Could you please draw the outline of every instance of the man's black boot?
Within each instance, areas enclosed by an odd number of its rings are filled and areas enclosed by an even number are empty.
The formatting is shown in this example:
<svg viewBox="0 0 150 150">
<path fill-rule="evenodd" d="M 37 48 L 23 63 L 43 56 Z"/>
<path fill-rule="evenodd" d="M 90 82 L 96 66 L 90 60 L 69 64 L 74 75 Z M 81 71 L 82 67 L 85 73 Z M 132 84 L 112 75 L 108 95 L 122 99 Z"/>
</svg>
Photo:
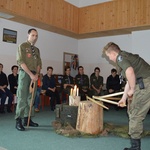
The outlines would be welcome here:
<svg viewBox="0 0 150 150">
<path fill-rule="evenodd" d="M 16 129 L 20 131 L 24 131 L 25 129 L 22 124 L 22 122 L 21 118 L 17 118 L 16 121 Z"/>
<path fill-rule="evenodd" d="M 139 139 L 131 139 L 131 148 L 124 148 L 124 150 L 141 150 L 141 140 Z"/>
<path fill-rule="evenodd" d="M 30 118 L 29 125 L 29 126 L 36 127 L 40 126 L 36 123 L 34 123 Z M 28 121 L 28 117 L 24 117 L 24 124 L 22 125 L 27 126 Z"/>
</svg>

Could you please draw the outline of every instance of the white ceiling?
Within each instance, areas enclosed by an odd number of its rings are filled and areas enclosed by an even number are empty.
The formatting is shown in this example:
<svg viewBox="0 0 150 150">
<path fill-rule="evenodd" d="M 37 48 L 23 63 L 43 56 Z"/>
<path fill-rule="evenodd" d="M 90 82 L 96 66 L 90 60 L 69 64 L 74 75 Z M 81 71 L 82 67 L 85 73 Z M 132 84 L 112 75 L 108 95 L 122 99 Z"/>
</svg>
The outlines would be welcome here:
<svg viewBox="0 0 150 150">
<path fill-rule="evenodd" d="M 66 2 L 71 3 L 71 4 L 76 6 L 79 7 L 83 7 L 87 6 L 101 3 L 111 1 L 113 0 L 65 0 Z"/>
</svg>

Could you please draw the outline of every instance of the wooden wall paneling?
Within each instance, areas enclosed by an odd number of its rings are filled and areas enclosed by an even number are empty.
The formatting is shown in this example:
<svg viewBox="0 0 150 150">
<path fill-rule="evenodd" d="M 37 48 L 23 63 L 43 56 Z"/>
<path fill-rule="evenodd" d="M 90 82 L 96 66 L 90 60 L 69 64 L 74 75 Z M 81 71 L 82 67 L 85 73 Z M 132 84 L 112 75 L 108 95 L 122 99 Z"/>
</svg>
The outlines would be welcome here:
<svg viewBox="0 0 150 150">
<path fill-rule="evenodd" d="M 123 0 L 118 0 L 120 1 L 116 1 L 116 6 L 117 4 L 116 8 L 117 6 L 116 10 L 117 8 L 116 14 L 117 18 L 116 19 L 116 28 L 121 28 L 125 27 L 126 28 L 128 26 L 129 22 L 129 7 L 128 3 L 127 3 Z"/>
<path fill-rule="evenodd" d="M 79 12 L 79 33 L 82 34 L 94 32 L 106 31 L 122 29 L 129 30 L 133 30 L 131 29 L 135 28 L 135 30 L 139 27 L 145 28 L 144 27 L 145 25 L 149 25 L 150 27 L 150 1 L 148 0 L 115 0 L 117 1 L 113 1 L 100 4 L 86 7 L 80 8 Z"/>
<path fill-rule="evenodd" d="M 68 30 L 69 31 L 76 33 L 78 33 L 78 8 L 68 3 L 64 3 L 63 12 L 63 24 L 64 28 Z"/>
<path fill-rule="evenodd" d="M 130 19 L 130 15 L 129 17 L 130 13 L 129 15 L 130 9 L 130 3 L 129 3 L 130 0 L 127 1 L 129 2 L 124 1 L 126 0 L 123 0 L 122 3 L 122 19 L 123 21 L 122 28 L 125 27 L 125 28 L 129 27 L 130 22 L 129 24 L 130 20 L 129 22 Z M 119 13 L 119 12 L 118 11 L 118 13 Z"/>
<path fill-rule="evenodd" d="M 147 20 L 144 18 L 148 17 L 146 15 L 146 9 L 148 9 L 144 6 L 147 6 L 145 4 L 147 0 L 133 0 L 130 2 L 132 7 L 133 4 L 135 6 L 131 9 L 133 9 L 132 15 L 131 13 L 131 17 L 133 17 L 132 24 L 134 26 L 140 26 L 145 25 L 145 21 L 143 20 Z"/>
<path fill-rule="evenodd" d="M 51 18 L 52 16 L 52 24 L 57 27 L 63 27 L 63 23 L 62 25 L 63 21 L 63 8 L 64 10 L 63 1 L 61 0 L 52 0 L 52 6 L 54 7 L 51 7 L 52 11 Z"/>
<path fill-rule="evenodd" d="M 41 20 L 43 22 L 49 24 L 47 23 L 52 24 L 52 16 L 51 18 L 52 10 L 52 6 L 51 1 L 44 0 L 40 1 L 42 0 L 37 0 L 36 10 L 37 12 L 37 17 L 36 15 L 37 19 L 37 20 Z"/>
<path fill-rule="evenodd" d="M 37 27 L 58 33 L 67 35 L 72 36 L 77 36 L 81 37 L 82 35 L 86 36 L 87 34 L 95 36 L 102 35 L 100 36 L 106 35 L 110 35 L 115 34 L 120 31 L 122 34 L 130 32 L 136 30 L 150 29 L 150 0 L 116 0 L 96 5 L 84 7 L 82 8 L 78 8 L 68 3 L 63 0 L 0 0 L 0 11 L 16 16 L 13 18 L 9 20 L 11 20 L 19 22 Z"/>
<path fill-rule="evenodd" d="M 145 8 L 146 6 L 145 10 L 146 8 L 146 13 L 145 18 L 146 16 L 145 20 L 146 18 L 146 24 L 150 24 L 150 1 L 148 0 L 146 0 Z"/>
<path fill-rule="evenodd" d="M 139 0 L 133 0 L 133 2 L 135 2 L 135 6 L 134 7 L 135 7 L 135 12 L 134 13 L 135 15 L 134 16 L 135 16 L 135 18 L 133 22 L 134 22 L 134 25 L 133 26 L 137 26 L 137 25 L 139 26 L 139 25 L 142 25 L 140 24 L 140 20 L 139 19 L 140 19 L 140 12 L 141 12 L 141 9 L 140 9 L 140 1 Z M 143 3 L 143 2 L 142 2 Z M 136 7 L 135 6 L 136 6 Z"/>
<path fill-rule="evenodd" d="M 87 33 L 87 31 L 89 31 L 90 17 L 89 18 L 90 12 L 89 11 L 89 7 L 83 7 L 85 8 L 80 8 L 79 11 L 79 33 Z"/>
<path fill-rule="evenodd" d="M 129 0 L 130 6 L 130 16 L 129 14 L 130 18 L 130 25 L 128 26 L 134 27 L 135 25 L 136 23 L 137 25 L 137 21 L 138 13 L 137 15 L 138 4 L 138 0 L 131 0 L 130 2 Z"/>
<path fill-rule="evenodd" d="M 33 16 L 37 16 L 35 15 L 36 11 L 36 7 L 35 9 L 36 4 L 34 3 L 32 2 L 34 1 L 26 0 L 19 1 L 15 0 L 11 0 L 9 4 L 11 4 L 8 9 L 12 11 L 10 12 L 13 12 L 18 15 L 22 16 L 26 16 L 26 18 L 29 18 Z M 34 21 L 36 19 L 35 17 Z M 6 0 L 8 1 L 10 0 Z M 16 4 L 18 5 L 15 5 Z"/>
<path fill-rule="evenodd" d="M 144 2 L 140 1 L 140 8 L 141 10 L 139 16 L 140 14 L 140 19 L 139 17 L 140 21 L 139 19 L 141 25 L 143 23 L 145 26 L 146 22 L 146 17 L 147 19 L 146 12 L 147 8 L 146 3 L 147 5 L 146 1 L 142 1 Z"/>
<path fill-rule="evenodd" d="M 146 19 L 147 15 L 146 17 L 146 11 L 147 7 L 146 6 L 146 2 L 150 0 L 141 0 L 143 1 L 139 0 L 134 0 L 134 1 L 136 4 L 135 17 L 136 17 L 134 21 L 134 26 L 139 26 L 147 24 L 146 23 Z M 150 9 L 149 7 L 148 10 Z"/>
<path fill-rule="evenodd" d="M 146 12 L 145 14 L 146 10 L 145 12 L 146 9 L 143 9 L 146 7 L 143 7 L 145 3 L 145 1 L 143 1 L 143 2 L 138 0 L 136 14 L 137 12 L 137 16 L 135 26 L 136 24 L 140 26 L 140 25 L 144 24 L 142 25 L 146 24 L 144 23 L 144 19 L 146 16 Z"/>
<path fill-rule="evenodd" d="M 113 3 L 107 2 L 109 3 L 105 3 L 105 7 L 103 8 L 105 8 L 104 12 L 105 10 L 104 15 L 105 13 L 104 20 L 105 18 L 104 26 L 105 24 L 104 29 L 105 30 L 110 30 L 116 28 L 115 26 L 116 20 L 116 14 L 115 13 L 116 9 L 116 5 L 113 5 L 116 3 L 112 2 Z"/>
<path fill-rule="evenodd" d="M 68 3 L 67 3 L 63 0 L 1 0 L 0 5 L 0 11 L 8 13 L 15 16 L 16 18 L 11 19 L 15 21 L 18 19 L 18 22 L 22 22 L 26 22 L 26 24 L 33 24 L 37 26 L 38 27 L 37 21 L 40 24 L 44 23 L 43 24 L 59 28 L 70 32 L 77 33 L 78 33 L 78 8 Z M 67 17 L 68 20 L 66 21 L 65 22 L 64 18 Z M 66 15 L 65 17 L 64 9 L 66 11 Z M 77 19 L 73 20 L 75 16 L 77 17 L 75 18 Z M 31 23 L 27 23 L 30 22 L 31 20 Z M 27 21 L 22 21 L 25 20 Z M 68 25 L 63 25 L 66 24 Z"/>
<path fill-rule="evenodd" d="M 98 7 L 98 26 L 99 26 L 98 30 L 101 31 L 99 30 L 103 31 L 104 29 L 104 25 L 105 19 L 104 21 L 105 16 L 104 11 L 105 9 L 104 8 L 105 4 L 103 3 L 102 2 L 101 7 Z"/>
<path fill-rule="evenodd" d="M 93 6 L 91 6 L 90 14 L 89 18 L 90 16 L 89 20 L 90 18 L 90 22 L 88 23 L 90 23 L 89 28 L 90 32 L 94 32 L 99 30 L 99 20 L 98 19 L 99 13 L 98 9 L 99 7 L 95 5 Z"/>
<path fill-rule="evenodd" d="M 117 27 L 117 6 L 115 1 L 114 1 L 111 3 L 108 2 L 108 5 L 110 5 L 111 9 L 110 8 L 111 20 L 110 19 L 111 22 L 109 30 L 110 28 L 110 30 L 118 28 Z"/>
<path fill-rule="evenodd" d="M 74 31 L 74 32 L 78 33 L 78 11 L 76 11 L 76 9 L 73 5 L 69 5 L 70 9 L 67 9 L 71 12 L 68 12 L 68 16 L 69 14 L 68 19 L 68 20 L 70 23 L 69 27 L 70 31 Z"/>
<path fill-rule="evenodd" d="M 79 9 L 76 7 L 72 6 L 73 8 L 72 12 L 73 14 L 72 18 L 73 17 L 71 20 L 72 20 L 72 31 L 75 33 L 79 33 Z"/>
<path fill-rule="evenodd" d="M 70 18 L 71 14 L 70 13 L 70 9 L 69 5 L 66 4 L 65 6 L 64 13 L 64 17 L 63 15 L 64 19 L 63 17 L 64 21 L 64 28 L 69 28 L 67 27 L 71 28 L 68 26 L 70 22 Z"/>
<path fill-rule="evenodd" d="M 122 12 L 124 12 L 124 10 L 122 10 L 122 2 L 121 1 L 117 1 L 117 2 L 116 6 L 117 4 L 116 8 L 117 12 L 116 13 L 117 18 L 116 19 L 116 26 L 117 28 L 121 26 L 122 22 Z M 121 13 L 120 14 L 120 12 L 121 12 Z"/>
<path fill-rule="evenodd" d="M 69 29 L 70 30 L 72 29 L 72 25 L 73 19 L 72 21 L 73 17 L 72 19 L 73 14 L 72 10 L 73 12 L 73 8 L 70 7 L 72 6 L 67 4 L 69 3 L 66 3 L 64 9 L 65 7 L 64 12 L 64 24 L 65 28 Z"/>
<path fill-rule="evenodd" d="M 87 31 L 92 32 L 92 31 L 96 31 L 97 30 L 93 28 L 98 28 L 99 31 L 99 22 L 98 24 L 99 20 L 99 10 L 94 8 L 97 6 L 95 4 L 94 6 L 90 6 L 81 8 L 79 10 L 79 33 L 86 33 Z M 97 19 L 96 17 L 97 15 Z"/>
</svg>

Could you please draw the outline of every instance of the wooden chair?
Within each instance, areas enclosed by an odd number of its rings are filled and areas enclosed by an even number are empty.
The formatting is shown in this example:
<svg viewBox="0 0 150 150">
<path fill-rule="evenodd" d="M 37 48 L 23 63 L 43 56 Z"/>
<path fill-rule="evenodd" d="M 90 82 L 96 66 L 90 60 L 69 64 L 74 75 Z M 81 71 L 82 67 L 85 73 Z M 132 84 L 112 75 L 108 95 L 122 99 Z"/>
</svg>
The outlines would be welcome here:
<svg viewBox="0 0 150 150">
<path fill-rule="evenodd" d="M 63 99 L 65 98 L 66 100 L 66 104 L 69 104 L 69 95 L 63 91 L 62 92 L 61 99 L 61 103 L 63 103 Z"/>
<path fill-rule="evenodd" d="M 50 106 L 50 97 L 45 95 L 45 92 L 47 91 L 43 90 L 41 92 L 40 99 L 41 97 L 41 101 L 40 105 L 42 108 L 42 110 L 44 110 L 44 106 Z"/>
</svg>

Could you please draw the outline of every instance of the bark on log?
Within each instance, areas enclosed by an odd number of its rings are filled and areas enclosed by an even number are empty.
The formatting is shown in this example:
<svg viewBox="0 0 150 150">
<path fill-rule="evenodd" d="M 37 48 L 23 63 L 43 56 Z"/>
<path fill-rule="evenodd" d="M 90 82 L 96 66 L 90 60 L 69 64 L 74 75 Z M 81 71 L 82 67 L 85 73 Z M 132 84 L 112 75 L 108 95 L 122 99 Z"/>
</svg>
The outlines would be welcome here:
<svg viewBox="0 0 150 150">
<path fill-rule="evenodd" d="M 80 131 L 81 132 L 91 134 L 99 134 L 103 129 L 103 108 L 96 104 L 90 101 L 83 101 L 81 102 L 80 102 L 78 110 L 77 122 L 76 129 Z"/>
</svg>

